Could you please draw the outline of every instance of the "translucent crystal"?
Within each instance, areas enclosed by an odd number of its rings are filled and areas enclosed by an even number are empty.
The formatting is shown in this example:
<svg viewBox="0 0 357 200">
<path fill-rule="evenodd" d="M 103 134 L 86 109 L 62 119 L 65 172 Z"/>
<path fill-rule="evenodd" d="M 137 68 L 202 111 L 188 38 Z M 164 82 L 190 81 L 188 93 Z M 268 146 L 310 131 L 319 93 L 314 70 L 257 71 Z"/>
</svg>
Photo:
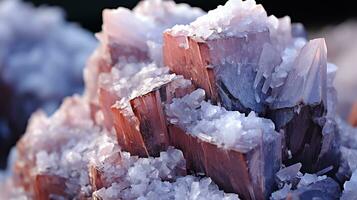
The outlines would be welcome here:
<svg viewBox="0 0 357 200">
<path fill-rule="evenodd" d="M 130 189 L 123 190 L 123 187 L 116 183 L 113 183 L 111 187 L 107 188 L 103 188 L 95 192 L 94 195 L 103 199 L 108 200 L 114 200 L 120 198 L 131 199 L 135 198 L 142 199 L 163 199 L 161 200 L 170 199 L 198 199 L 221 200 L 239 200 L 238 196 L 234 194 L 228 194 L 218 189 L 218 187 L 214 184 L 210 178 L 199 178 L 191 176 L 186 176 L 179 178 L 173 182 L 165 182 L 154 180 L 144 186 L 139 188 L 137 187 Z M 149 191 L 142 192 L 139 197 L 137 193 L 144 188 Z"/>
<path fill-rule="evenodd" d="M 270 134 L 274 133 L 274 124 L 269 120 L 257 117 L 252 111 L 247 117 L 237 111 L 228 111 L 222 107 L 213 105 L 208 102 L 204 101 L 205 93 L 203 89 L 199 89 L 180 99 L 174 99 L 172 104 L 166 106 L 166 111 L 169 121 L 173 124 L 179 125 L 182 129 L 187 131 L 187 133 L 194 135 L 203 140 L 219 144 L 227 148 L 234 147 L 244 149 L 250 149 L 259 143 L 264 136 L 269 137 Z"/>
<path fill-rule="evenodd" d="M 132 11 L 125 8 L 109 9 L 103 10 L 103 32 L 96 34 L 101 43 L 93 54 L 88 63 L 87 67 L 84 72 L 84 77 L 86 85 L 86 95 L 92 102 L 96 103 L 96 98 L 98 86 L 98 76 L 103 70 L 109 71 L 115 65 L 140 62 L 144 61 L 149 62 L 154 61 L 157 66 L 162 67 L 162 32 L 166 29 L 178 24 L 185 24 L 189 23 L 205 13 L 200 8 L 193 8 L 185 4 L 176 4 L 172 1 L 152 0 L 141 1 Z"/>
<path fill-rule="evenodd" d="M 315 174 L 311 174 L 305 173 L 300 179 L 298 186 L 297 186 L 298 188 L 310 185 L 319 181 L 323 180 L 327 178 L 327 176 L 318 176 Z"/>
<path fill-rule="evenodd" d="M 295 164 L 282 169 L 278 172 L 277 172 L 276 176 L 280 182 L 288 182 L 292 180 L 292 179 L 297 177 L 299 173 L 302 166 L 302 164 L 301 163 L 297 163 Z"/>
<path fill-rule="evenodd" d="M 283 189 L 278 190 L 273 193 L 272 194 L 270 198 L 272 200 L 278 200 L 285 199 L 292 190 L 291 189 L 291 185 L 287 184 L 282 188 Z"/>
<path fill-rule="evenodd" d="M 111 73 L 102 73 L 99 77 L 99 83 L 102 87 L 115 94 L 118 100 L 127 101 L 135 98 L 139 96 L 144 95 L 159 88 L 164 85 L 175 80 L 178 80 L 175 82 L 182 84 L 177 87 L 186 86 L 191 83 L 187 80 L 185 81 L 182 76 L 177 76 L 174 74 L 169 74 L 169 69 L 164 67 L 159 67 L 154 63 L 149 64 L 143 63 L 130 63 L 132 64 L 127 64 L 120 68 L 112 68 Z"/>
</svg>

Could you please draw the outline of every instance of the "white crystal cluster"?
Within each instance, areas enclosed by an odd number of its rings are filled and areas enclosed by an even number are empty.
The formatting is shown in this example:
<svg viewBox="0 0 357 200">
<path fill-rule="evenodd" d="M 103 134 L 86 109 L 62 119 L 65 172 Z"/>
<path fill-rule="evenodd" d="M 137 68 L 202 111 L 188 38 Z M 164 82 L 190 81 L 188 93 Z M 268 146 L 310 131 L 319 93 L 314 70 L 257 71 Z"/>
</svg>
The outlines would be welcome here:
<svg viewBox="0 0 357 200">
<path fill-rule="evenodd" d="M 141 2 L 132 12 L 122 8 L 104 11 L 104 19 L 103 32 L 97 36 L 102 41 L 101 45 L 93 55 L 85 72 L 87 88 L 87 92 L 82 96 L 75 96 L 65 99 L 60 109 L 51 116 L 47 116 L 42 112 L 35 113 L 31 119 L 25 135 L 19 144 L 20 156 L 16 162 L 16 166 L 29 173 L 22 181 L 29 183 L 38 175 L 44 175 L 48 177 L 59 177 L 65 181 L 66 190 L 64 195 L 73 196 L 79 195 L 89 197 L 97 197 L 103 199 L 232 199 L 239 199 L 237 194 L 226 194 L 215 185 L 210 178 L 201 178 L 193 176 L 186 176 L 186 167 L 182 152 L 172 148 L 160 153 L 160 157 L 154 158 L 138 158 L 120 150 L 114 135 L 103 127 L 101 115 L 101 111 L 93 111 L 91 105 L 93 99 L 97 94 L 98 85 L 113 92 L 118 98 L 130 99 L 154 90 L 158 87 L 173 81 L 175 86 L 183 87 L 192 83 L 174 74 L 169 73 L 168 69 L 161 66 L 161 55 L 162 31 L 176 24 L 188 23 L 205 13 L 199 9 L 191 8 L 185 4 L 176 4 L 171 1 L 152 0 Z M 148 54 L 148 59 L 141 61 L 135 57 L 115 55 L 120 57 L 116 63 L 111 63 L 108 50 L 110 45 L 119 45 L 136 48 L 142 50 Z M 14 187 L 0 195 L 6 199 L 11 192 L 12 197 L 18 194 L 25 199 L 30 198 L 32 194 L 24 193 L 21 187 Z M 95 181 L 99 177 L 94 174 L 98 173 L 104 188 L 96 188 Z M 108 71 L 101 69 L 109 66 L 112 68 Z M 17 188 L 20 192 L 14 192 Z"/>
<path fill-rule="evenodd" d="M 323 39 L 318 39 L 307 42 L 305 38 L 293 36 L 292 25 L 289 16 L 279 19 L 272 15 L 268 16 L 264 8 L 253 0 L 241 1 L 243 0 L 232 0 L 227 2 L 225 6 L 220 6 L 188 25 L 178 25 L 167 31 L 177 37 L 186 36 L 195 38 L 199 41 L 203 40 L 206 41 L 212 50 L 216 46 L 210 46 L 210 41 L 214 41 L 219 38 L 245 38 L 248 42 L 250 34 L 259 34 L 255 40 L 261 40 L 259 44 L 252 41 L 252 45 L 257 45 L 256 49 L 262 48 L 262 52 L 255 52 L 260 56 L 258 60 L 250 61 L 249 58 L 241 59 L 234 55 L 229 55 L 220 57 L 221 60 L 219 65 L 234 65 L 238 70 L 238 78 L 240 73 L 247 73 L 245 68 L 253 67 L 257 75 L 253 75 L 254 83 L 254 87 L 244 92 L 239 90 L 236 84 L 247 84 L 251 87 L 248 83 L 240 83 L 230 78 L 235 71 L 224 70 L 218 69 L 217 76 L 221 73 L 222 79 L 225 85 L 231 94 L 249 107 L 254 110 L 259 110 L 255 104 L 267 104 L 273 109 L 293 107 L 301 103 L 312 105 L 321 103 L 327 97 L 323 91 L 326 86 L 326 63 L 326 46 Z M 250 81 L 251 74 L 244 74 L 245 78 L 240 79 Z M 220 66 L 209 66 L 218 68 Z M 249 97 L 254 97 L 250 101 Z M 183 44 L 184 47 L 189 44 Z M 219 51 L 225 51 L 220 48 Z M 244 100 L 243 97 L 248 98 Z"/>
<path fill-rule="evenodd" d="M 325 175 L 319 176 L 316 174 L 311 174 L 307 173 L 303 174 L 300 171 L 301 167 L 302 167 L 301 163 L 297 163 L 288 167 L 282 168 L 276 175 L 278 185 L 280 189 L 271 194 L 270 200 L 277 200 L 286 199 L 289 193 L 297 189 L 303 188 L 318 182 L 326 179 L 328 177 Z"/>
<path fill-rule="evenodd" d="M 220 191 L 210 178 L 205 178 L 201 179 L 193 176 L 188 176 L 180 177 L 180 171 L 185 173 L 185 162 L 181 151 L 173 149 L 170 149 L 166 152 L 161 152 L 160 157 L 156 158 L 142 158 L 132 157 L 128 154 L 122 154 L 121 166 L 123 167 L 114 173 L 121 176 L 116 178 L 121 182 L 114 182 L 109 186 L 96 191 L 93 196 L 108 200 L 123 199 L 207 199 L 233 199 L 238 199 L 238 196 L 233 194 L 226 194 L 222 191 Z"/>
<path fill-rule="evenodd" d="M 164 182 L 153 178 L 148 185 L 145 185 L 146 190 L 144 191 L 133 188 L 131 190 L 121 192 L 123 189 L 121 185 L 114 183 L 111 187 L 104 189 L 98 190 L 94 195 L 101 198 L 106 200 L 127 199 L 142 199 L 155 200 L 178 199 L 184 199 L 197 200 L 201 199 L 214 200 L 239 200 L 238 195 L 234 194 L 227 194 L 222 191 L 218 189 L 217 185 L 214 184 L 210 178 L 200 178 L 192 176 L 186 176 L 175 179 L 177 180 L 173 182 L 164 181 Z M 143 181 L 143 178 L 141 178 L 135 181 Z"/>
<path fill-rule="evenodd" d="M 117 154 L 116 156 L 119 156 L 120 149 L 116 143 L 116 140 L 103 133 L 93 131 L 80 139 L 72 139 L 63 144 L 59 151 L 51 152 L 47 152 L 44 150 L 39 151 L 36 155 L 36 172 L 40 174 L 53 175 L 62 177 L 67 180 L 66 184 L 69 190 L 75 190 L 76 187 L 80 187 L 81 192 L 90 196 L 91 189 L 89 184 L 88 165 L 95 161 L 100 162 L 107 162 L 108 157 L 111 158 Z M 107 163 L 110 167 L 115 167 L 115 163 Z"/>
<path fill-rule="evenodd" d="M 180 35 L 183 34 L 201 38 L 206 39 L 210 38 L 219 37 L 220 34 L 224 34 L 226 36 L 233 36 L 247 32 L 254 31 L 261 31 L 266 28 L 269 24 L 273 24 L 274 17 L 268 18 L 267 14 L 264 9 L 261 5 L 257 5 L 254 0 L 248 0 L 246 1 L 238 0 L 236 1 L 228 1 L 224 6 L 220 6 L 216 9 L 208 12 L 208 14 L 203 17 L 199 18 L 188 26 L 178 25 L 172 28 L 172 31 L 176 34 Z"/>
<path fill-rule="evenodd" d="M 16 95 L 30 95 L 34 96 L 43 102 L 42 108 L 51 112 L 56 108 L 63 98 L 77 92 L 81 92 L 83 88 L 83 83 L 82 72 L 87 59 L 96 46 L 96 41 L 92 35 L 75 24 L 66 23 L 63 11 L 57 8 L 42 7 L 38 8 L 34 8 L 31 4 L 25 3 L 19 0 L 5 0 L 0 2 L 0 78 L 4 83 L 12 86 Z"/>
<path fill-rule="evenodd" d="M 147 64 L 145 63 L 131 63 L 125 65 L 120 68 L 112 68 L 111 73 L 101 73 L 99 77 L 99 82 L 102 88 L 104 88 L 114 94 L 118 98 L 117 107 L 121 107 L 121 105 L 125 105 L 127 101 L 135 98 L 139 96 L 144 95 L 161 87 L 162 86 L 171 82 L 175 82 L 178 87 L 184 87 L 189 85 L 192 83 L 190 81 L 186 80 L 181 76 L 169 73 L 169 69 L 165 67 L 159 67 L 154 63 Z"/>
<path fill-rule="evenodd" d="M 161 54 L 162 36 L 162 32 L 166 29 L 178 24 L 186 24 L 191 22 L 205 13 L 203 11 L 197 8 L 192 8 L 185 4 L 176 4 L 172 1 L 153 0 L 155 1 L 146 1 L 139 3 L 137 7 L 132 10 L 134 11 L 124 8 L 120 8 L 113 10 L 105 10 L 103 13 L 103 34 L 100 38 L 104 40 L 108 40 L 107 42 L 113 42 L 130 46 L 137 47 L 144 51 L 149 51 L 154 58 L 160 58 L 159 63 L 161 63 L 161 56 L 156 56 Z"/>
<path fill-rule="evenodd" d="M 103 11 L 103 23 L 102 32 L 96 35 L 102 45 L 94 53 L 87 67 L 84 72 L 84 76 L 86 84 L 86 92 L 89 98 L 95 102 L 99 75 L 101 72 L 98 66 L 105 64 L 113 66 L 112 73 L 112 78 L 106 74 L 106 80 L 111 79 L 116 79 L 117 73 L 126 74 L 122 77 L 128 79 L 133 74 L 139 71 L 146 66 L 151 70 L 154 64 L 158 67 L 163 67 L 162 58 L 162 34 L 164 30 L 178 24 L 186 24 L 191 22 L 200 16 L 206 14 L 200 9 L 191 7 L 186 4 L 176 4 L 172 1 L 153 0 L 151 1 L 142 1 L 132 11 L 121 7 L 117 9 L 107 9 Z M 118 60 L 113 62 L 109 56 L 109 48 L 114 46 L 119 46 L 123 52 L 116 55 Z M 131 51 L 135 51 L 128 55 L 122 55 Z M 130 83 L 131 85 L 138 84 L 135 81 Z M 160 69 L 157 71 L 166 71 L 166 69 Z M 103 80 L 99 80 L 101 86 Z M 150 82 L 146 86 L 150 87 Z"/>
<path fill-rule="evenodd" d="M 66 179 L 67 195 L 73 196 L 79 193 L 91 196 L 93 191 L 90 182 L 89 166 L 92 166 L 99 171 L 108 187 L 100 189 L 92 194 L 103 199 L 151 199 L 189 198 L 200 199 L 206 197 L 210 199 L 238 199 L 238 195 L 226 194 L 222 191 L 208 178 L 201 179 L 193 176 L 186 176 L 185 160 L 181 151 L 171 148 L 166 152 L 162 152 L 158 158 L 139 158 L 121 151 L 114 136 L 95 124 L 90 117 L 88 105 L 81 97 L 72 97 L 66 99 L 63 105 L 53 116 L 48 118 L 42 113 L 36 113 L 32 118 L 27 132 L 24 136 L 26 140 L 26 153 L 27 161 L 35 159 L 35 166 L 31 170 L 31 175 L 42 174 L 49 176 L 58 176 Z"/>
<path fill-rule="evenodd" d="M 180 99 L 173 99 L 173 103 L 166 105 L 166 112 L 169 122 L 179 126 L 189 133 L 205 141 L 211 142 L 227 148 L 248 149 L 253 147 L 263 140 L 264 137 L 269 137 L 270 134 L 275 134 L 274 125 L 270 120 L 257 117 L 255 113 L 251 112 L 247 117 L 237 111 L 228 111 L 223 107 L 212 105 L 210 102 L 204 101 L 205 97 L 205 93 L 203 89 L 198 89 Z"/>
<path fill-rule="evenodd" d="M 177 36 L 189 36 L 199 41 L 206 40 L 208 43 L 223 36 L 249 38 L 249 33 L 268 34 L 268 38 L 261 39 L 262 46 L 257 63 L 253 64 L 235 57 L 222 57 L 221 64 L 238 65 L 236 73 L 243 73 L 243 67 L 253 66 L 254 76 L 250 84 L 254 90 L 256 103 L 267 103 L 270 107 L 275 109 L 295 106 L 301 103 L 316 105 L 334 96 L 325 92 L 326 86 L 331 88 L 335 66 L 326 64 L 326 47 L 323 40 L 319 39 L 308 42 L 303 38 L 294 38 L 289 17 L 279 19 L 268 15 L 261 5 L 257 5 L 254 0 L 233 0 L 202 17 L 205 13 L 199 9 L 192 8 L 185 4 L 176 5 L 173 1 L 147 0 L 140 3 L 133 11 L 123 8 L 103 11 L 103 31 L 97 35 L 101 43 L 91 58 L 85 70 L 86 91 L 83 96 L 73 96 L 66 99 L 59 110 L 49 117 L 44 112 L 38 112 L 33 115 L 25 135 L 18 145 L 19 156 L 16 161 L 15 169 L 25 173 L 22 181 L 30 185 L 37 175 L 60 177 L 65 183 L 65 197 L 82 197 L 107 200 L 126 199 L 188 199 L 237 200 L 239 195 L 225 193 L 208 177 L 199 177 L 187 174 L 185 157 L 181 151 L 170 147 L 158 157 L 139 158 L 121 150 L 113 130 L 108 130 L 103 122 L 104 108 L 96 105 L 101 88 L 115 95 L 117 107 L 126 106 L 129 100 L 157 89 L 162 86 L 172 82 L 178 87 L 187 87 L 192 82 L 169 72 L 162 62 L 162 33 L 176 24 L 190 24 L 176 26 L 169 30 Z M 253 111 L 246 115 L 236 111 L 228 111 L 220 105 L 214 105 L 205 100 L 205 91 L 200 88 L 183 97 L 174 99 L 171 104 L 164 105 L 168 122 L 181 128 L 188 134 L 226 149 L 236 149 L 244 153 L 261 144 L 266 145 L 258 151 L 272 150 L 273 139 L 281 136 L 275 131 L 275 125 L 271 120 L 258 117 Z M 51 15 L 43 11 L 35 18 L 49 26 L 46 30 L 29 32 L 41 39 L 50 59 L 53 54 L 61 57 L 55 63 L 68 59 L 79 62 L 74 53 L 63 55 L 56 50 L 78 43 L 88 43 L 80 40 L 53 24 L 64 24 L 61 14 Z M 302 164 L 298 163 L 291 166 L 282 168 L 276 175 L 279 190 L 270 195 L 272 200 L 285 199 L 290 192 L 313 185 L 330 178 L 324 175 L 330 168 L 316 174 L 301 173 Z M 344 185 L 343 199 L 352 199 L 356 196 L 355 192 L 357 172 L 356 155 L 357 141 L 354 129 L 339 123 L 343 157 L 354 172 L 351 180 Z M 254 176 L 254 170 L 264 170 L 266 177 L 253 177 L 251 182 L 261 178 L 265 181 L 271 178 L 268 173 L 274 164 L 269 165 L 268 154 L 273 152 L 258 152 L 264 155 L 264 161 L 257 157 L 250 160 L 249 166 L 260 165 L 258 169 L 251 169 Z M 0 198 L 8 199 L 8 195 L 25 199 L 34 195 L 25 193 L 25 188 L 13 187 L 9 175 L 0 175 L 10 181 L 4 192 L 0 192 Z M 62 44 L 53 43 L 42 35 L 53 26 L 75 40 Z M 29 61 L 36 63 L 37 59 L 46 60 L 37 53 L 42 51 L 42 47 L 31 49 Z M 1 8 L 8 12 L 16 3 L 6 0 L 5 8 Z M 233 80 L 228 87 L 238 88 L 238 84 Z M 55 50 L 47 48 L 54 44 L 62 46 Z M 14 17 L 9 19 L 12 24 L 20 23 Z M 0 36 L 7 32 L 2 32 L 2 20 L 0 17 Z M 328 108 L 334 108 L 331 102 L 325 102 Z M 30 87 L 33 81 L 27 81 L 26 86 Z M 263 100 L 260 92 L 268 95 Z M 48 65 L 55 66 L 49 58 Z M 22 58 L 10 63 L 24 61 Z M 52 69 L 40 68 L 42 72 Z M 33 26 L 39 26 L 34 19 Z M 250 50 L 257 49 L 253 45 Z M 59 35 L 49 35 L 55 38 Z M 217 66 L 211 66 L 216 71 Z M 10 78 L 9 73 L 3 73 Z M 0 62 L 2 53 L 0 48 Z"/>
<path fill-rule="evenodd" d="M 26 133 L 24 137 L 26 144 L 19 144 L 25 146 L 22 155 L 25 157 L 18 160 L 19 163 L 24 165 L 29 162 L 35 162 L 33 169 L 29 169 L 32 177 L 38 174 L 42 174 L 61 177 L 66 179 L 69 188 L 68 193 L 72 195 L 79 190 L 83 190 L 84 193 L 88 193 L 89 180 L 87 166 L 91 155 L 99 157 L 101 148 L 108 144 L 105 142 L 107 133 L 99 127 L 95 126 L 94 122 L 90 119 L 90 112 L 88 104 L 79 96 L 75 96 L 66 99 L 59 110 L 53 116 L 48 117 L 42 112 L 37 112 L 32 116 Z M 114 150 L 114 148 L 109 150 Z"/>
</svg>

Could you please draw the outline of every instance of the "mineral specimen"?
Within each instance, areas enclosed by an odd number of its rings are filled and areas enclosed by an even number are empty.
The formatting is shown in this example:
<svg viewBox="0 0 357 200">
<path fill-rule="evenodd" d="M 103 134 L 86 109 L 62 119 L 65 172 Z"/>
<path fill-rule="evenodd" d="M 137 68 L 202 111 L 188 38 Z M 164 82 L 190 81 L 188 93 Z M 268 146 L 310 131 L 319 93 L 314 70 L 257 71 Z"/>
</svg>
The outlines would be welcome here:
<svg viewBox="0 0 357 200">
<path fill-rule="evenodd" d="M 351 179 L 351 170 L 356 171 L 356 129 L 349 126 L 336 116 L 336 92 L 332 84 L 337 67 L 326 61 L 327 50 L 323 39 L 307 40 L 302 24 L 291 24 L 288 17 L 280 19 L 267 15 L 263 7 L 252 0 L 231 0 L 209 13 L 170 1 L 147 0 L 140 3 L 133 11 L 123 8 L 103 11 L 103 30 L 97 36 L 101 44 L 92 55 L 84 72 L 86 88 L 84 94 L 68 97 L 54 115 L 48 117 L 40 111 L 33 115 L 25 135 L 16 146 L 18 154 L 13 167 L 13 174 L 2 173 L 6 183 L 1 198 L 21 197 L 33 199 L 92 199 L 101 200 L 136 199 L 239 199 L 255 200 L 308 199 L 338 199 L 343 192 L 343 198 L 354 199 L 355 171 Z"/>
<path fill-rule="evenodd" d="M 67 99 L 58 111 L 52 117 L 48 118 L 39 113 L 33 116 L 26 134 L 18 146 L 19 154 L 15 164 L 14 179 L 15 185 L 19 185 L 32 194 L 33 198 L 40 199 L 64 198 L 68 199 L 77 198 L 90 198 L 93 194 L 96 199 L 102 196 L 105 200 L 106 191 L 113 187 L 117 189 L 113 192 L 116 198 L 135 199 L 141 196 L 147 196 L 153 198 L 163 192 L 161 190 L 168 186 L 172 187 L 172 195 L 176 195 L 174 191 L 180 189 L 179 182 L 171 186 L 169 182 L 186 175 L 185 160 L 181 151 L 170 148 L 165 152 L 161 152 L 159 158 L 140 158 L 133 156 L 126 152 L 122 152 L 114 135 L 95 125 L 91 119 L 89 106 L 79 97 L 72 97 Z M 192 192 L 201 193 L 201 190 L 212 193 L 212 199 L 225 196 L 236 199 L 236 195 L 227 195 L 222 192 L 208 179 L 201 180 L 196 177 L 182 177 L 181 182 L 185 181 L 189 184 L 199 184 L 197 188 L 192 188 Z"/>
<path fill-rule="evenodd" d="M 164 62 L 173 72 L 193 81 L 195 85 L 204 89 L 213 103 L 219 103 L 229 110 L 237 110 L 247 114 L 252 111 L 257 112 L 260 116 L 270 118 L 275 124 L 276 130 L 285 132 L 286 152 L 290 151 L 293 156 L 290 160 L 284 154 L 284 162 L 289 163 L 302 162 L 304 171 L 315 172 L 329 165 L 334 165 L 337 169 L 338 165 L 334 160 L 329 160 L 328 157 L 337 154 L 333 144 L 334 132 L 332 124 L 327 118 L 327 56 L 326 46 L 323 39 L 317 39 L 307 42 L 304 38 L 294 37 L 293 32 L 289 17 L 278 19 L 273 16 L 268 16 L 262 6 L 257 4 L 252 0 L 245 1 L 228 1 L 225 6 L 221 6 L 205 15 L 188 25 L 178 25 L 164 32 Z"/>
<path fill-rule="evenodd" d="M 114 10 L 104 10 L 103 15 L 103 32 L 97 35 L 102 44 L 94 54 L 85 72 L 86 87 L 86 94 L 94 108 L 100 108 L 103 112 L 105 125 L 109 130 L 114 126 L 117 132 L 118 140 L 123 149 L 129 151 L 134 155 L 147 156 L 152 155 L 157 156 L 161 150 L 165 150 L 168 145 L 166 122 L 161 105 L 163 101 L 168 101 L 186 89 L 191 90 L 189 81 L 185 81 L 182 77 L 167 73 L 168 69 L 162 68 L 162 42 L 161 33 L 166 29 L 178 23 L 188 23 L 205 13 L 199 9 L 190 7 L 184 4 L 175 5 L 172 1 L 143 1 L 132 11 L 122 8 Z M 127 23 L 126 18 L 131 18 L 133 22 Z"/>
<path fill-rule="evenodd" d="M 150 155 L 155 156 L 159 155 L 160 151 L 165 150 L 169 144 L 165 118 L 162 104 L 169 102 L 172 98 L 180 93 L 179 90 L 185 91 L 192 88 L 191 82 L 173 74 L 169 74 L 167 68 L 159 68 L 154 64 L 131 64 L 126 66 L 119 70 L 113 68 L 110 74 L 101 74 L 99 78 L 101 84 L 99 101 L 104 114 L 104 119 L 109 129 L 114 125 L 117 135 L 118 141 L 123 150 L 130 151 L 133 155 L 148 156 Z"/>
<path fill-rule="evenodd" d="M 96 43 L 94 37 L 87 32 L 76 25 L 65 22 L 63 10 L 56 8 L 50 8 L 46 7 L 34 8 L 31 4 L 25 3 L 19 0 L 5 0 L 0 2 L 0 120 L 0 169 L 4 166 L 7 154 L 11 147 L 25 131 L 27 121 L 30 116 L 36 109 L 40 108 L 44 110 L 48 113 L 52 113 L 59 105 L 64 97 L 71 95 L 75 93 L 80 93 L 83 89 L 83 83 L 82 72 L 87 58 L 95 47 Z"/>
<path fill-rule="evenodd" d="M 131 11 L 125 8 L 120 8 L 111 10 L 107 9 L 103 11 L 103 28 L 102 32 L 97 34 L 97 38 L 101 41 L 100 46 L 93 54 L 87 67 L 84 72 L 84 76 L 86 84 L 86 94 L 92 103 L 96 104 L 98 100 L 97 90 L 98 88 L 98 76 L 103 72 L 110 72 L 112 67 L 119 68 L 129 63 L 150 62 L 155 61 L 157 65 L 162 66 L 162 32 L 166 29 L 178 24 L 187 24 L 204 14 L 203 10 L 196 8 L 192 8 L 185 4 L 176 4 L 171 1 L 151 0 L 153 1 L 145 1 L 141 2 Z"/>
<path fill-rule="evenodd" d="M 235 192 L 239 193 L 242 198 L 247 199 L 262 199 L 267 198 L 273 189 L 274 183 L 274 175 L 280 167 L 281 163 L 281 135 L 274 131 L 274 124 L 269 120 L 256 117 L 254 113 L 249 114 L 247 118 L 242 114 L 236 111 L 227 111 L 222 107 L 214 106 L 207 102 L 203 101 L 205 94 L 204 90 L 199 89 L 180 99 L 174 99 L 172 104 L 167 105 L 167 115 L 169 120 L 172 125 L 169 125 L 170 143 L 182 150 L 187 161 L 187 167 L 196 172 L 201 172 L 206 174 L 210 177 L 226 191 Z"/>
</svg>

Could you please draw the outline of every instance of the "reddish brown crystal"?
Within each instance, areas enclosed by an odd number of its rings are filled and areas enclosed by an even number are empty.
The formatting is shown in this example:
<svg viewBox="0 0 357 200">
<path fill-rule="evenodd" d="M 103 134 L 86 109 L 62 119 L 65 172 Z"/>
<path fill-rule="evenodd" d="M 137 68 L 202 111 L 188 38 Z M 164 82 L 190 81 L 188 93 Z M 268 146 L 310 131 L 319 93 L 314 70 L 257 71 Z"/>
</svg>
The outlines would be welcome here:
<svg viewBox="0 0 357 200">
<path fill-rule="evenodd" d="M 130 100 L 129 108 L 127 107 L 120 108 L 114 107 L 111 108 L 114 119 L 114 125 L 117 135 L 119 145 L 125 150 L 133 154 L 146 157 L 149 156 L 158 156 L 160 152 L 166 149 L 169 144 L 166 120 L 163 109 L 163 103 L 169 103 L 175 97 L 180 97 L 193 90 L 192 86 L 185 88 L 176 88 L 170 83 L 169 83 L 156 90 Z"/>
<path fill-rule="evenodd" d="M 357 126 L 357 104 L 356 102 L 353 106 L 349 116 L 348 120 L 351 125 L 355 127 Z"/>
<path fill-rule="evenodd" d="M 95 191 L 99 189 L 104 187 L 104 181 L 102 176 L 102 172 L 95 166 L 90 164 L 89 169 L 90 182 L 93 189 Z"/>
<path fill-rule="evenodd" d="M 242 151 L 235 149 L 225 149 L 209 142 L 205 141 L 186 133 L 181 129 L 173 125 L 169 125 L 170 144 L 183 151 L 187 164 L 187 168 L 197 173 L 204 173 L 219 185 L 224 191 L 238 193 L 241 199 L 263 199 L 267 198 L 271 191 L 273 186 L 273 180 L 266 179 L 268 174 L 265 174 L 265 162 L 270 165 L 272 169 L 279 165 L 275 165 L 273 160 L 269 160 L 270 158 L 265 158 L 264 150 L 261 144 L 247 151 Z M 272 158 L 279 160 L 280 143 L 274 144 L 269 153 Z"/>
<path fill-rule="evenodd" d="M 58 176 L 43 174 L 38 174 L 40 175 L 36 175 L 35 180 L 33 187 L 34 187 L 35 199 L 40 200 L 46 200 L 55 198 L 54 194 L 62 197 L 71 198 L 71 197 L 67 195 L 65 191 L 66 189 L 66 179 L 62 177 Z"/>
<path fill-rule="evenodd" d="M 236 110 L 247 114 L 253 110 L 261 116 L 271 119 L 274 123 L 277 131 L 283 130 L 286 135 L 286 152 L 290 149 L 294 159 L 287 159 L 287 156 L 283 157 L 286 163 L 303 162 L 303 171 L 308 172 L 316 172 L 333 164 L 337 170 L 339 164 L 338 160 L 332 160 L 331 157 L 335 156 L 337 150 L 333 149 L 334 132 L 322 134 L 324 123 L 318 120 L 326 117 L 326 110 L 322 101 L 319 105 L 297 105 L 293 107 L 278 109 L 273 109 L 261 102 L 257 102 L 253 81 L 256 76 L 256 72 L 253 66 L 258 66 L 261 52 L 265 43 L 269 42 L 269 31 L 247 33 L 246 37 L 224 37 L 203 40 L 194 36 L 176 36 L 169 31 L 164 33 L 164 64 L 169 67 L 171 71 L 193 81 L 193 83 L 206 91 L 207 96 L 213 103 L 218 102 L 228 110 Z M 322 50 L 319 51 L 322 58 L 326 52 Z M 264 99 L 264 94 L 258 94 L 260 99 Z M 324 44 L 323 40 L 316 41 Z"/>
<path fill-rule="evenodd" d="M 213 70 L 207 67 L 207 66 L 211 64 L 211 58 L 209 52 L 209 48 L 207 43 L 202 42 L 198 42 L 194 40 L 189 37 L 174 37 L 167 33 L 164 33 L 164 44 L 163 48 L 164 54 L 164 64 L 170 68 L 174 73 L 182 75 L 187 79 L 193 80 L 195 84 L 205 90 L 208 97 L 214 102 L 218 102 L 217 90 L 213 74 Z M 182 41 L 187 41 L 189 48 L 185 48 L 181 46 Z"/>
</svg>

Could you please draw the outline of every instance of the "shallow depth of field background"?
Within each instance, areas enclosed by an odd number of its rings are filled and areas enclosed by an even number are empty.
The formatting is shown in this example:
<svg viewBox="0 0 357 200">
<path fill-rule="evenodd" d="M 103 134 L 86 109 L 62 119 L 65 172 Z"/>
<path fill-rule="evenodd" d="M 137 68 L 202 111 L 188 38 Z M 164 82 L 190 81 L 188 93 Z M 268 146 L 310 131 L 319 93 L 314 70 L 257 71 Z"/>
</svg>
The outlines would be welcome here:
<svg viewBox="0 0 357 200">
<path fill-rule="evenodd" d="M 351 18 L 357 18 L 357 11 L 353 1 L 343 0 L 255 0 L 259 3 L 263 5 L 269 14 L 273 14 L 278 17 L 282 17 L 286 15 L 290 15 L 294 22 L 302 22 L 310 29 L 314 29 L 323 26 L 333 24 L 337 24 Z M 26 0 L 34 3 L 37 5 L 45 4 L 50 5 L 57 5 L 62 7 L 67 11 L 68 20 L 78 22 L 84 27 L 94 32 L 99 31 L 101 26 L 101 11 L 105 8 L 115 8 L 121 6 L 132 8 L 137 4 L 138 0 Z M 199 7 L 207 11 L 215 8 L 219 5 L 223 4 L 228 0 L 174 0 L 179 3 L 187 3 L 193 6 Z"/>
</svg>

